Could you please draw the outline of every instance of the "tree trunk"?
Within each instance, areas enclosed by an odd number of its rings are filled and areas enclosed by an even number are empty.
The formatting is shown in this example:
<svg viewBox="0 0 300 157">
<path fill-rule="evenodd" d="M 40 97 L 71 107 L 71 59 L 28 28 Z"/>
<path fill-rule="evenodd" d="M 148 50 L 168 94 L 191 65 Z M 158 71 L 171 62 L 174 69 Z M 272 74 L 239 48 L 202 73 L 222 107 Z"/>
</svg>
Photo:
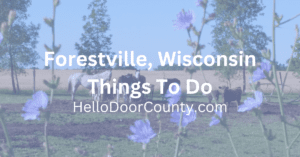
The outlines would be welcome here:
<svg viewBox="0 0 300 157">
<path fill-rule="evenodd" d="M 18 76 L 16 75 L 18 75 L 15 69 L 15 74 L 17 86 L 17 90 L 18 94 L 20 91 L 18 79 Z"/>
<path fill-rule="evenodd" d="M 16 94 L 16 91 L 14 79 L 14 75 L 13 72 L 14 74 L 13 64 L 13 60 L 12 55 L 10 51 L 10 47 L 9 50 L 10 59 L 11 73 L 11 77 L 12 81 L 13 93 Z"/>
<path fill-rule="evenodd" d="M 33 69 L 33 93 L 35 93 L 35 66 Z"/>
<path fill-rule="evenodd" d="M 246 89 L 246 73 L 245 62 L 243 62 L 243 93 L 245 93 Z"/>
</svg>

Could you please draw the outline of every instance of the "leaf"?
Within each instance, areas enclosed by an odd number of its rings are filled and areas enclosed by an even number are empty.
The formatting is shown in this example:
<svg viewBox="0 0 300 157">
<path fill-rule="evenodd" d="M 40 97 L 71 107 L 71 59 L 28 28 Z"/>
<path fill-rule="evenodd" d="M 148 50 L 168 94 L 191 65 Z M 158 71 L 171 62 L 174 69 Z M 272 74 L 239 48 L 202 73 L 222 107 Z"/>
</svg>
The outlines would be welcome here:
<svg viewBox="0 0 300 157">
<path fill-rule="evenodd" d="M 51 83 L 50 83 L 46 80 L 44 80 L 43 83 L 50 88 L 53 89 L 55 88 L 55 85 Z"/>
<path fill-rule="evenodd" d="M 60 81 L 60 77 L 58 77 L 56 81 L 56 89 L 58 86 Z"/>
<path fill-rule="evenodd" d="M 60 77 L 59 77 L 55 80 L 57 81 L 55 81 L 51 83 L 50 83 L 46 80 L 43 81 L 43 83 L 47 86 L 52 89 L 56 89 L 58 86 L 60 81 Z"/>
<path fill-rule="evenodd" d="M 54 50 L 55 54 L 58 53 L 61 47 L 61 44 L 59 44 L 59 45 L 55 47 L 55 52 Z"/>
<path fill-rule="evenodd" d="M 53 52 L 54 51 L 45 44 L 44 45 L 44 46 L 48 53 L 49 52 Z"/>
</svg>

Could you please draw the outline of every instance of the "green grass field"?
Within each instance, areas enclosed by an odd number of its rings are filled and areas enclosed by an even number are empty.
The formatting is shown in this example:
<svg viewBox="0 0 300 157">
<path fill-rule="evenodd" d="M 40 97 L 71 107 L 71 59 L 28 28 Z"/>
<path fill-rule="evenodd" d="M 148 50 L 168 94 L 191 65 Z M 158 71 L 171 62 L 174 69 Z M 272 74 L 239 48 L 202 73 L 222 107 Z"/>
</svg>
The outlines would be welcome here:
<svg viewBox="0 0 300 157">
<path fill-rule="evenodd" d="M 134 121 L 144 117 L 144 113 L 72 113 L 72 111 L 63 110 L 64 112 L 52 112 L 48 127 L 50 148 L 52 156 L 63 157 L 76 157 L 82 156 L 73 149 L 78 148 L 86 152 L 85 156 L 103 157 L 107 151 L 107 145 L 110 144 L 114 147 L 113 157 L 138 157 L 142 156 L 142 144 L 130 141 L 126 136 L 131 134 L 129 127 L 134 124 Z M 5 116 L 10 133 L 16 157 L 23 157 L 44 156 L 44 149 L 42 145 L 44 141 L 43 132 L 43 120 L 24 121 L 21 116 L 21 109 L 26 100 L 32 98 L 32 91 L 23 91 L 16 95 L 12 95 L 10 90 L 0 90 L 0 100 L 4 108 L 13 105 L 17 109 L 10 109 L 6 111 Z M 195 122 L 190 123 L 187 127 L 185 136 L 182 139 L 182 144 L 180 148 L 183 157 L 193 157 L 204 156 L 212 157 L 217 156 L 232 157 L 234 154 L 225 129 L 220 125 L 209 127 L 208 125 L 213 115 L 212 113 L 199 113 Z M 250 113 L 227 113 L 228 122 L 232 135 L 233 141 L 237 149 L 239 156 L 252 157 L 261 157 L 268 156 L 268 152 L 258 119 Z M 174 156 L 175 140 L 174 134 L 178 131 L 176 124 L 170 122 L 170 115 L 166 113 L 161 115 L 162 123 L 162 130 L 158 152 L 164 157 Z M 276 137 L 271 143 L 271 146 L 274 156 L 285 156 L 283 132 L 279 114 L 268 114 L 263 116 L 263 120 L 269 130 L 271 128 Z M 54 96 L 55 102 L 64 101 L 70 101 L 70 95 L 62 90 L 56 90 Z M 156 149 L 157 136 L 150 141 L 147 147 L 147 157 L 153 157 Z M 300 156 L 300 138 L 295 143 L 291 150 L 291 156 L 296 157 Z M 156 113 L 150 113 L 149 117 L 152 127 L 157 134 L 158 126 L 156 117 Z M 86 90 L 76 92 L 76 98 L 79 100 L 86 100 L 91 98 Z M 207 97 L 198 97 L 202 94 L 198 93 L 199 95 L 188 97 L 186 101 L 207 102 Z M 298 133 L 299 129 L 293 128 L 288 126 L 288 132 L 290 141 Z M 285 101 L 296 98 L 297 94 L 285 95 Z M 159 93 L 155 91 L 154 100 L 161 100 Z M 276 103 L 276 97 L 272 97 L 270 101 Z M 243 96 L 242 100 L 246 99 L 251 93 Z M 288 116 L 290 122 L 294 121 L 292 117 Z M 300 102 L 290 103 L 297 106 Z M 292 115 L 299 119 L 299 114 Z M 47 95 L 51 92 L 46 91 Z M 4 139 L 4 135 L 0 136 Z"/>
</svg>

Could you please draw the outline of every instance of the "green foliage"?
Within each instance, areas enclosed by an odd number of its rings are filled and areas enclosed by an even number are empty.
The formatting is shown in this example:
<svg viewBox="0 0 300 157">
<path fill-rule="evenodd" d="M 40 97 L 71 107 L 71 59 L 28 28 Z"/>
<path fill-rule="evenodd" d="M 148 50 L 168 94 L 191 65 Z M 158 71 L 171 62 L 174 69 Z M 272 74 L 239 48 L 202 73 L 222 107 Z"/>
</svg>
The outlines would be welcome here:
<svg viewBox="0 0 300 157">
<path fill-rule="evenodd" d="M 230 67 L 232 66 L 223 66 L 224 64 L 221 63 L 222 66 L 216 66 L 215 65 L 216 73 L 215 71 L 215 76 L 218 76 L 220 81 L 226 83 L 228 87 L 231 87 L 231 83 L 233 82 L 230 82 L 234 79 L 240 78 L 241 68 L 236 66 Z"/>
<path fill-rule="evenodd" d="M 264 7 L 261 1 L 257 0 L 230 0 L 232 1 L 215 0 L 213 4 L 215 8 L 216 18 L 215 16 L 216 23 L 213 27 L 213 40 L 212 45 L 216 51 L 213 55 L 239 55 L 238 51 L 243 50 L 246 55 L 254 55 L 256 58 L 256 62 L 261 61 L 262 57 L 260 51 L 266 48 L 266 46 L 271 39 L 262 31 L 262 27 L 258 25 L 254 25 L 253 23 L 259 15 L 262 15 L 262 11 Z M 218 70 L 217 74 L 224 79 L 230 82 L 230 79 L 234 77 L 232 75 L 237 74 L 238 68 L 221 66 L 216 69 Z M 234 27 L 226 27 L 231 24 Z M 233 22 L 229 22 L 234 19 L 236 19 Z"/>
<path fill-rule="evenodd" d="M 125 64 L 123 60 L 122 63 L 123 61 L 122 66 L 119 66 L 118 62 L 119 64 L 119 58 L 117 58 L 116 61 L 117 64 L 115 65 L 113 69 L 116 70 L 136 70 L 138 69 L 130 64 L 129 66 L 124 66 Z"/>
<path fill-rule="evenodd" d="M 286 71 L 287 67 L 285 64 L 282 64 L 277 61 L 276 62 L 276 66 L 275 64 L 277 71 Z"/>
<path fill-rule="evenodd" d="M 15 82 L 14 80 L 16 79 L 18 89 L 19 91 L 18 79 L 17 75 L 26 73 L 24 69 L 37 65 L 37 61 L 40 57 L 35 50 L 37 42 L 38 32 L 41 26 L 32 24 L 32 23 L 28 24 L 24 22 L 28 18 L 27 9 L 31 5 L 31 0 L 17 0 L 13 1 L 7 0 L 2 0 L 0 3 L 0 24 L 4 25 L 2 32 L 4 39 L 0 46 L 0 69 L 4 69 L 6 70 L 10 69 L 13 89 L 14 93 L 16 93 Z"/>
<path fill-rule="evenodd" d="M 295 48 L 294 50 L 294 54 L 290 64 L 290 70 L 294 72 L 295 75 L 296 73 L 296 76 L 300 77 L 300 38 L 299 36 L 296 40 Z M 288 59 L 287 64 L 289 61 Z"/>
<path fill-rule="evenodd" d="M 112 35 L 107 35 L 107 31 L 109 30 L 110 24 L 110 19 L 107 13 L 106 0 L 94 0 L 89 4 L 88 8 L 91 12 L 89 16 L 84 16 L 83 19 L 86 23 L 83 27 L 84 31 L 80 39 L 80 44 L 78 43 L 75 44 L 75 47 L 78 52 L 78 55 L 83 55 L 87 56 L 94 55 L 98 56 L 99 53 L 102 53 L 104 55 L 108 55 L 112 56 L 114 54 L 110 51 L 111 49 L 111 39 Z M 84 71 L 87 71 L 88 69 L 93 70 L 97 70 L 109 68 L 108 62 L 105 58 L 103 62 L 106 66 L 105 67 L 101 66 L 100 65 L 98 61 L 96 66 L 89 66 L 90 61 L 89 60 L 84 68 Z"/>
<path fill-rule="evenodd" d="M 53 82 L 48 82 L 47 80 L 43 80 L 43 83 L 47 86 L 52 89 L 56 89 L 58 86 L 60 81 L 60 77 L 56 78 L 58 79 L 51 81 Z"/>
</svg>

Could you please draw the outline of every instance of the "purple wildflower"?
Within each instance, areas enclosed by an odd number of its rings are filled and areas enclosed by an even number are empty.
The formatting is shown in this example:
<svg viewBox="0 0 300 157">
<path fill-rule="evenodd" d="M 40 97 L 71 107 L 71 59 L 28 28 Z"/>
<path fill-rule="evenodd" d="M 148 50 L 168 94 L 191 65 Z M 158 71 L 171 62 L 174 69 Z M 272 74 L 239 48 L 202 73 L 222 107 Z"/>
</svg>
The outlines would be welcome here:
<svg viewBox="0 0 300 157">
<path fill-rule="evenodd" d="M 47 107 L 48 101 L 48 97 L 46 93 L 42 91 L 38 91 L 33 96 L 32 95 L 33 99 L 29 99 L 25 104 L 25 105 L 22 110 L 26 112 L 25 113 L 21 115 L 24 119 L 25 120 L 33 120 L 38 119 L 39 114 L 40 116 L 40 112 L 39 110 L 40 108 L 45 109 Z"/>
<path fill-rule="evenodd" d="M 244 104 L 240 105 L 238 109 L 238 112 L 243 112 L 251 110 L 254 108 L 256 108 L 260 106 L 263 100 L 263 96 L 262 92 L 258 91 L 256 91 L 255 94 L 255 99 L 250 97 L 247 98 L 244 102 Z"/>
<path fill-rule="evenodd" d="M 218 125 L 216 124 L 220 123 L 220 120 L 222 117 L 222 111 L 215 111 L 215 113 L 216 115 L 212 117 L 212 120 L 209 125 L 210 127 L 214 125 Z M 218 116 L 218 118 L 215 117 Z M 220 119 L 218 119 L 219 117 Z"/>
<path fill-rule="evenodd" d="M 261 68 L 267 72 L 269 72 L 271 69 L 272 65 L 269 63 L 262 62 L 261 64 Z"/>
<path fill-rule="evenodd" d="M 142 143 L 146 144 L 150 142 L 150 139 L 156 136 L 156 132 L 155 134 L 150 125 L 150 124 L 149 120 L 139 120 L 135 121 L 135 126 L 130 126 L 130 130 L 135 134 L 127 137 L 134 142 Z"/>
<path fill-rule="evenodd" d="M 271 70 L 271 64 L 269 63 L 263 63 L 265 62 L 261 63 L 261 67 L 258 67 L 253 73 L 253 82 L 259 81 L 260 80 L 266 78 L 265 74 L 264 73 L 265 70 L 267 73 Z"/>
<path fill-rule="evenodd" d="M 177 14 L 177 18 L 174 22 L 173 26 L 176 27 L 177 30 L 184 29 L 188 29 L 191 25 L 192 24 L 195 22 L 195 13 L 191 10 L 190 10 L 187 12 L 185 12 L 184 10 L 182 11 L 181 12 Z"/>
<path fill-rule="evenodd" d="M 188 110 L 187 109 L 184 113 L 183 111 L 182 123 L 182 127 L 186 127 L 189 123 L 195 121 L 196 119 L 196 112 L 192 109 L 187 108 Z M 180 120 L 180 115 L 181 113 L 176 111 L 174 113 L 173 111 L 171 115 L 172 117 L 170 121 L 178 124 L 179 126 Z M 190 112 L 188 111 L 191 110 Z"/>
</svg>

